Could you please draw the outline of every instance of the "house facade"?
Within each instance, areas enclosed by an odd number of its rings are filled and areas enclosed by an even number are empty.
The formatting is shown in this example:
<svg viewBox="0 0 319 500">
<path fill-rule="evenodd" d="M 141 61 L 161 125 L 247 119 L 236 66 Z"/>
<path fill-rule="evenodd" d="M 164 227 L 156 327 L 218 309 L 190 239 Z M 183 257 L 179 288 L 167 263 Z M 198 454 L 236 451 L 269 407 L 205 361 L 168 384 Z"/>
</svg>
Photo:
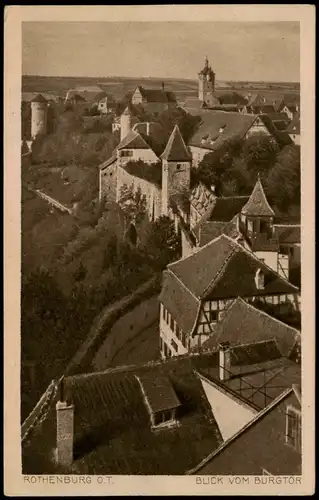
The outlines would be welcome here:
<svg viewBox="0 0 319 500">
<path fill-rule="evenodd" d="M 222 233 L 226 234 L 243 245 L 246 249 L 252 252 L 268 266 L 285 278 L 289 279 L 291 269 L 300 266 L 300 244 L 301 240 L 300 225 L 276 224 L 275 214 L 268 202 L 260 179 L 259 177 L 250 196 L 218 197 L 212 191 L 210 197 L 206 193 L 206 198 L 211 200 L 209 206 L 202 203 L 204 196 L 198 197 L 198 187 L 192 191 L 190 201 L 190 210 L 191 214 L 190 221 L 190 231 L 194 237 L 192 241 L 184 239 L 183 256 L 189 255 L 197 248 L 204 245 Z"/>
<path fill-rule="evenodd" d="M 214 334 L 214 330 L 226 310 L 239 295 L 245 301 L 253 302 L 257 301 L 284 309 L 300 310 L 300 290 L 290 283 L 244 247 L 227 236 L 223 234 L 189 256 L 169 265 L 163 275 L 163 284 L 160 296 L 160 335 L 161 352 L 163 356 L 174 356 L 183 354 L 196 347 L 200 348 L 207 339 Z"/>
</svg>

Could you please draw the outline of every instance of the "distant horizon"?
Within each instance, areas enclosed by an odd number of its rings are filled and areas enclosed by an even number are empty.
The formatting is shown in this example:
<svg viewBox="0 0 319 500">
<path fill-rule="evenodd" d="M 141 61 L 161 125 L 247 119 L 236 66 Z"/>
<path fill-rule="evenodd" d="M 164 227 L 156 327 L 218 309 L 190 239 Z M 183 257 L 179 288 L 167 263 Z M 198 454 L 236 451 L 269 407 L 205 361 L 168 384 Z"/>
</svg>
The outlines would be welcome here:
<svg viewBox="0 0 319 500">
<path fill-rule="evenodd" d="M 71 77 L 86 78 L 107 78 L 111 75 L 116 78 L 152 78 L 193 80 L 197 78 L 198 73 L 203 67 L 207 56 L 218 81 L 285 82 L 300 82 L 300 23 L 287 21 L 271 22 L 238 22 L 234 21 L 212 22 L 208 21 L 168 22 L 108 22 L 98 21 L 92 22 L 46 21 L 44 22 L 22 22 L 22 73 L 26 75 L 41 76 Z"/>
<path fill-rule="evenodd" d="M 133 80 L 140 79 L 163 80 L 179 80 L 192 81 L 197 82 L 196 78 L 175 77 L 145 76 L 125 76 L 115 75 L 101 76 L 69 75 L 51 75 L 29 74 L 22 74 L 22 77 L 54 78 L 62 78 L 85 79 L 124 79 Z M 216 79 L 216 82 L 239 83 L 267 83 L 300 84 L 300 81 L 286 80 L 236 80 Z"/>
</svg>

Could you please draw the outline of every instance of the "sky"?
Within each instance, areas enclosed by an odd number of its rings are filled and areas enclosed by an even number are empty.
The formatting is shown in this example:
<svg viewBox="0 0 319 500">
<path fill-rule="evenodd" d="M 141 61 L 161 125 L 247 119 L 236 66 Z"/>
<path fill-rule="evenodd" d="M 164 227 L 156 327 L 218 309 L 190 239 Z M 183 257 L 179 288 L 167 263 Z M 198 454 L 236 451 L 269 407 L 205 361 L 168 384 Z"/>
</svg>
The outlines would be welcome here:
<svg viewBox="0 0 319 500">
<path fill-rule="evenodd" d="M 104 77 L 113 76 L 175 78 L 197 78 L 198 71 L 202 68 L 205 55 L 209 58 L 217 80 L 278 81 L 298 82 L 300 78 L 300 35 L 298 22 L 68 22 L 24 22 L 22 28 L 22 73 L 27 75 Z"/>
</svg>

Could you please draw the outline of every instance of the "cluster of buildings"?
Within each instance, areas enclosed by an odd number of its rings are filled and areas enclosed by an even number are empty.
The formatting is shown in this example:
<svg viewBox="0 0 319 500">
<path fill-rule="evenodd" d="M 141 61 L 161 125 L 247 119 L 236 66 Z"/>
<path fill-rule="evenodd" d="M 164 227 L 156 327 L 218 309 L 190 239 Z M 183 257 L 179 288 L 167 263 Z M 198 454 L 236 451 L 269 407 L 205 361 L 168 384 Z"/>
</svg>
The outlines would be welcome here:
<svg viewBox="0 0 319 500">
<path fill-rule="evenodd" d="M 300 475 L 302 466 L 301 373 L 300 288 L 290 282 L 290 269 L 300 264 L 300 225 L 279 222 L 269 203 L 259 176 L 250 196 L 217 197 L 214 189 L 200 183 L 191 189 L 190 173 L 207 153 L 215 150 L 232 137 L 246 138 L 257 132 L 276 138 L 281 132 L 261 109 L 266 103 L 248 101 L 245 112 L 212 109 L 219 104 L 215 91 L 215 75 L 207 60 L 199 76 L 199 97 L 189 110 L 197 109 L 202 121 L 187 145 L 177 124 L 169 137 L 157 122 L 139 122 L 135 110 L 138 105 L 156 113 L 177 106 L 174 96 L 163 88 L 155 91 L 138 86 L 133 93 L 132 101 L 115 123 L 120 130 L 120 141 L 112 155 L 100 168 L 99 187 L 100 199 L 120 200 L 122 187 L 126 185 L 140 190 L 146 197 L 149 219 L 154 220 L 163 215 L 171 217 L 182 240 L 182 258 L 169 264 L 164 272 L 159 302 L 159 359 L 147 364 L 122 366 L 100 372 L 80 373 L 61 378 L 45 400 L 45 416 L 37 421 L 36 414 L 22 444 L 24 473 L 33 474 L 59 472 L 74 474 L 215 475 Z M 297 137 L 299 108 L 286 108 L 292 114 L 289 132 Z M 36 413 L 42 415 L 41 403 Z"/>
</svg>

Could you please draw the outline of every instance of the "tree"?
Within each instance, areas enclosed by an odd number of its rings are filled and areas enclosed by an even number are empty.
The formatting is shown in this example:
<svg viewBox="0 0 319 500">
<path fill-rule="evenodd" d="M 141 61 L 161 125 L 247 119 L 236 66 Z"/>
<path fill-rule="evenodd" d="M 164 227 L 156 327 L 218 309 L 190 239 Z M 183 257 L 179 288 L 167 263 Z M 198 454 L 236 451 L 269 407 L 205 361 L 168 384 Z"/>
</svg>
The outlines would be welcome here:
<svg viewBox="0 0 319 500">
<path fill-rule="evenodd" d="M 261 173 L 265 171 L 269 171 L 275 162 L 279 149 L 278 143 L 276 141 L 272 136 L 267 136 L 263 134 L 254 134 L 245 140 L 242 151 L 242 155 L 245 161 L 248 170 L 253 171 L 257 173 Z"/>
<path fill-rule="evenodd" d="M 170 262 L 180 257 L 180 241 L 175 231 L 174 224 L 170 218 L 166 216 L 162 216 L 154 222 L 150 224 L 148 229 L 140 244 L 140 248 L 156 270 L 161 270 Z"/>
<path fill-rule="evenodd" d="M 242 105 L 246 104 L 246 99 L 241 95 L 236 92 L 228 92 L 230 93 L 221 94 L 223 95 L 219 96 L 219 100 L 220 104 L 227 104 Z"/>
<path fill-rule="evenodd" d="M 276 162 L 269 172 L 266 184 L 266 191 L 269 198 L 277 207 L 281 212 L 287 212 L 292 205 L 300 205 L 300 146 L 291 145 L 285 147 L 277 156 Z"/>
<path fill-rule="evenodd" d="M 198 166 L 197 178 L 208 187 L 214 186 L 217 195 L 222 195 L 224 183 L 231 180 L 232 174 L 232 170 L 234 159 L 239 153 L 240 149 L 240 142 L 236 140 L 225 142 L 222 147 L 218 148 L 217 150 L 206 154 Z"/>
<path fill-rule="evenodd" d="M 120 190 L 120 198 L 118 203 L 122 210 L 124 214 L 126 222 L 126 227 L 128 227 L 131 223 L 138 224 L 143 220 L 146 214 L 146 210 L 147 206 L 146 197 L 142 192 L 140 188 L 134 191 L 133 186 L 127 186 L 125 183 Z"/>
</svg>

